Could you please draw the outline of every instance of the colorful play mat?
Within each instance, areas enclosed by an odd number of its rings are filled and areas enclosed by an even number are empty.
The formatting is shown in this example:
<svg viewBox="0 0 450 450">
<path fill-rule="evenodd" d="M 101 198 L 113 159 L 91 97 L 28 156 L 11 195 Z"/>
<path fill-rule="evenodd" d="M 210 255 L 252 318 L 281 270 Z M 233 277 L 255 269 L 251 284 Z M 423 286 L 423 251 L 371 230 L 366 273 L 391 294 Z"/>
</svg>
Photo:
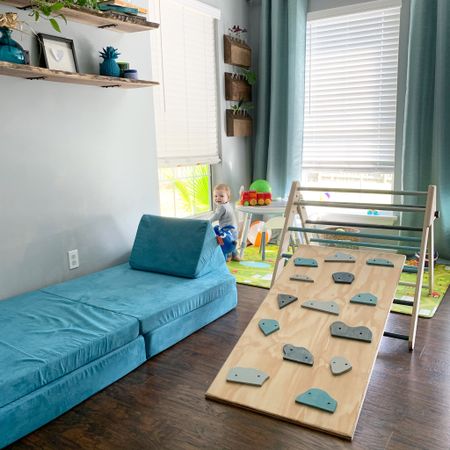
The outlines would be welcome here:
<svg viewBox="0 0 450 450">
<path fill-rule="evenodd" d="M 269 244 L 266 248 L 266 257 L 263 262 L 258 247 L 252 246 L 246 247 L 244 258 L 241 262 L 232 261 L 227 264 L 230 271 L 236 278 L 237 283 L 270 289 L 272 274 L 278 250 L 278 246 Z M 428 291 L 424 288 L 422 293 L 421 304 L 419 315 L 425 318 L 432 318 L 441 302 L 450 283 L 450 267 L 442 264 L 437 264 L 435 268 L 435 279 L 433 296 L 428 295 Z M 398 286 L 396 297 L 400 299 L 412 300 L 414 295 L 414 288 L 407 286 Z M 404 314 L 411 314 L 412 307 L 400 305 L 392 305 L 392 311 Z M 403 273 L 401 277 L 402 281 L 415 281 L 415 274 Z M 424 285 L 427 284 L 428 274 L 425 274 Z"/>
</svg>

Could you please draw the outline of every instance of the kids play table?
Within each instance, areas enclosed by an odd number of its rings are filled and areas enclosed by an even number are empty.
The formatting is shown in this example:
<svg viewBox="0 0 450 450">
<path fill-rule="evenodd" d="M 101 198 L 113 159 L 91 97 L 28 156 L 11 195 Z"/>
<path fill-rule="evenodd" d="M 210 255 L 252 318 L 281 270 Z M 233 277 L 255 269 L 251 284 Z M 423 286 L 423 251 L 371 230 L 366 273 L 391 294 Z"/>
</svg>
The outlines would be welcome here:
<svg viewBox="0 0 450 450">
<path fill-rule="evenodd" d="M 246 246 L 248 235 L 249 230 L 251 223 L 252 217 L 255 215 L 280 216 L 284 215 L 287 203 L 286 200 L 274 200 L 270 205 L 266 206 L 248 206 L 236 205 L 236 211 L 240 212 L 244 214 L 244 221 L 242 234 L 240 242 L 240 251 L 239 255 L 242 260 L 244 253 Z"/>
</svg>

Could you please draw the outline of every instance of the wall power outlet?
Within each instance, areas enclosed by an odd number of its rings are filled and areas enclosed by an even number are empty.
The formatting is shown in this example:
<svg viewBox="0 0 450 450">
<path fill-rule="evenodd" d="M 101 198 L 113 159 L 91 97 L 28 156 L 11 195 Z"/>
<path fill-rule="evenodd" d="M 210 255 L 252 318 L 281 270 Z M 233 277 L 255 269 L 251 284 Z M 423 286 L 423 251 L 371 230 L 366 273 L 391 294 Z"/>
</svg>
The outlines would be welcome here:
<svg viewBox="0 0 450 450">
<path fill-rule="evenodd" d="M 68 254 L 69 270 L 71 270 L 79 267 L 79 258 L 78 251 L 79 250 L 76 249 L 68 251 Z"/>
</svg>

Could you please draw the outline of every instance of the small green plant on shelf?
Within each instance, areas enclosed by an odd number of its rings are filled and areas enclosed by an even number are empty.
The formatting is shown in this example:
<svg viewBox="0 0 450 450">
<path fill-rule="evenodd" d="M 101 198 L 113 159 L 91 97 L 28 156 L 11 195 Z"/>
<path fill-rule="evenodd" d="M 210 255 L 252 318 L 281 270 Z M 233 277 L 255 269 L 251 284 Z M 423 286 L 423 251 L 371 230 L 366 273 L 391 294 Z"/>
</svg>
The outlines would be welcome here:
<svg viewBox="0 0 450 450">
<path fill-rule="evenodd" d="M 30 9 L 29 16 L 36 22 L 40 20 L 47 20 L 56 32 L 61 32 L 60 21 L 67 23 L 66 17 L 60 12 L 64 8 L 86 8 L 94 10 L 98 9 L 98 4 L 99 0 L 61 0 L 57 1 L 39 0 L 32 0 L 30 3 Z M 20 31 L 23 31 L 21 26 L 25 23 L 18 20 L 16 13 L 0 13 L 0 27 L 6 27 Z M 12 15 L 15 15 L 14 20 L 11 20 Z"/>
<path fill-rule="evenodd" d="M 235 116 L 248 117 L 249 115 L 248 111 L 252 109 L 253 109 L 253 104 L 249 102 L 245 102 L 241 100 L 236 104 L 232 104 L 230 108 L 233 112 L 234 117 Z"/>
<path fill-rule="evenodd" d="M 30 5 L 31 9 L 30 16 L 34 18 L 35 21 L 39 21 L 41 18 L 49 21 L 52 26 L 57 32 L 61 32 L 60 26 L 57 20 L 61 19 L 66 23 L 68 23 L 64 15 L 60 11 L 64 8 L 86 8 L 95 10 L 98 9 L 98 0 L 60 0 L 55 2 L 46 0 L 32 0 Z"/>
</svg>

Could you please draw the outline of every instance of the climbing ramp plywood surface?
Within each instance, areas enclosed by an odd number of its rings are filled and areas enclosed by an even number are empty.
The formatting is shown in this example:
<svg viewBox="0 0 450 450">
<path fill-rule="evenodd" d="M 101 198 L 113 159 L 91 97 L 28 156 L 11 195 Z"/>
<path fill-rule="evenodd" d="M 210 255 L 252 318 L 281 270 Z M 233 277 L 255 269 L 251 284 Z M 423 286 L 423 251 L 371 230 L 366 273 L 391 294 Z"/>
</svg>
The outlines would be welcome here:
<svg viewBox="0 0 450 450">
<path fill-rule="evenodd" d="M 355 263 L 323 262 L 337 251 L 331 247 L 300 246 L 281 274 L 254 316 L 207 392 L 206 397 L 260 412 L 271 416 L 347 438 L 353 437 L 391 305 L 401 272 L 405 256 L 375 251 L 339 250 L 357 258 Z M 335 412 L 331 413 L 297 403 L 294 399 L 312 388 L 317 388 L 327 392 L 338 403 Z M 227 381 L 228 374 L 234 367 L 259 369 L 270 376 L 261 387 Z M 351 327 L 362 326 L 368 327 L 372 333 L 371 343 L 331 336 L 330 327 L 337 320 Z M 312 354 L 314 361 L 312 366 L 283 359 L 283 347 L 287 344 L 297 347 L 304 347 Z M 338 305 L 339 315 L 301 307 L 302 302 L 311 301 L 334 301 Z M 347 358 L 353 369 L 340 375 L 332 375 L 330 368 L 330 361 L 337 356 Z M 265 336 L 258 324 L 263 319 L 273 319 L 279 322 L 279 330 Z M 370 294 L 378 299 L 376 306 L 350 303 L 350 299 L 359 294 Z M 332 275 L 337 272 L 351 272 L 355 277 L 351 284 L 335 283 Z M 315 258 L 319 267 L 298 267 L 294 265 L 294 258 Z M 366 260 L 375 258 L 391 260 L 395 267 L 368 265 Z M 279 308 L 278 294 L 289 294 L 299 299 Z M 291 281 L 293 275 L 307 275 L 315 282 Z"/>
</svg>

